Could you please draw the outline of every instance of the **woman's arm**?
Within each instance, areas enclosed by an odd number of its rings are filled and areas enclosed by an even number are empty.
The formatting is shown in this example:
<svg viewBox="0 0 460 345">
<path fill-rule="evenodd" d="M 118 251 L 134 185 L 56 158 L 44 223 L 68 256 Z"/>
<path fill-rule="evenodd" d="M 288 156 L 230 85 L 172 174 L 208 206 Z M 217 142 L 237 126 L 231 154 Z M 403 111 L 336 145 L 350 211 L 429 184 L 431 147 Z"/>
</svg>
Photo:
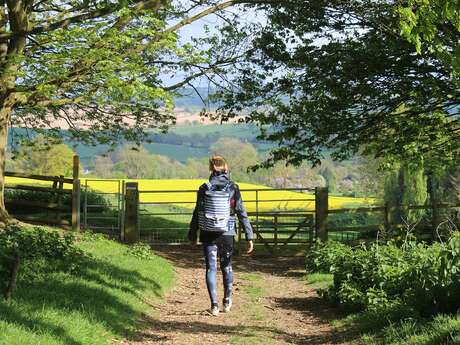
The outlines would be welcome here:
<svg viewBox="0 0 460 345">
<path fill-rule="evenodd" d="M 195 242 L 197 239 L 198 228 L 199 228 L 198 212 L 201 206 L 203 193 L 203 186 L 201 186 L 198 191 L 197 194 L 197 198 L 195 207 L 189 227 L 188 238 L 189 240 Z"/>
<path fill-rule="evenodd" d="M 243 202 L 240 191 L 238 185 L 235 184 L 235 196 L 234 194 L 235 202 L 235 211 L 242 226 L 246 236 L 246 240 L 248 241 L 252 241 L 254 236 L 253 230 L 249 219 L 246 211 L 244 207 Z"/>
</svg>

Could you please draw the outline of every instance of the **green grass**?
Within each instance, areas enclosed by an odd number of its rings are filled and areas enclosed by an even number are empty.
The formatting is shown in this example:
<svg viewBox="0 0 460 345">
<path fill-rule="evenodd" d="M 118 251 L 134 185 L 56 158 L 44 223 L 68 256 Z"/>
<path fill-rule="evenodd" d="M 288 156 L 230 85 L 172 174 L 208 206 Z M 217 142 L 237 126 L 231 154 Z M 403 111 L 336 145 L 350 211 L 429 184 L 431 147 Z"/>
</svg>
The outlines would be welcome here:
<svg viewBox="0 0 460 345">
<path fill-rule="evenodd" d="M 333 322 L 334 327 L 345 328 L 355 334 L 355 338 L 360 339 L 361 343 L 368 345 L 460 345 L 460 315 L 439 315 L 431 319 L 424 319 L 415 317 L 409 310 L 392 310 L 387 312 L 374 312 L 368 311 L 349 315 Z"/>
<path fill-rule="evenodd" d="M 333 282 L 333 275 L 331 274 L 319 273 L 310 273 L 312 274 L 307 274 L 305 277 L 305 281 L 314 288 L 317 289 L 323 289 L 329 287 Z"/>
<path fill-rule="evenodd" d="M 390 345 L 448 345 L 460 344 L 460 316 L 455 316 L 439 315 L 433 320 L 421 323 L 413 320 L 407 320 L 396 324 L 392 324 L 386 328 L 381 336 L 364 336 L 363 340 L 366 344 L 375 345 L 385 344 Z"/>
<path fill-rule="evenodd" d="M 259 282 L 263 279 L 262 278 L 259 274 L 251 273 L 244 273 L 239 276 L 239 278 L 242 280 L 253 282 Z"/>
<path fill-rule="evenodd" d="M 20 281 L 15 297 L 10 303 L 0 300 L 0 345 L 23 345 L 27 344 L 42 345 L 89 345 L 110 344 L 112 340 L 127 337 L 140 327 L 139 319 L 142 313 L 152 314 L 154 310 L 144 301 L 159 299 L 164 290 L 170 288 L 174 281 L 174 274 L 171 266 L 164 260 L 156 256 L 146 259 L 141 259 L 131 254 L 127 247 L 97 236 L 89 236 L 78 244 L 90 256 L 77 273 L 55 273 L 43 275 L 29 282 Z"/>
<path fill-rule="evenodd" d="M 253 302 L 258 300 L 259 298 L 263 296 L 263 290 L 261 287 L 257 286 L 249 286 L 245 288 L 246 292 L 249 296 Z"/>
<path fill-rule="evenodd" d="M 267 338 L 265 333 L 261 332 L 254 332 L 254 334 L 249 334 L 245 336 L 235 336 L 230 339 L 230 344 L 233 345 L 270 345 L 275 344 L 272 340 Z"/>
</svg>

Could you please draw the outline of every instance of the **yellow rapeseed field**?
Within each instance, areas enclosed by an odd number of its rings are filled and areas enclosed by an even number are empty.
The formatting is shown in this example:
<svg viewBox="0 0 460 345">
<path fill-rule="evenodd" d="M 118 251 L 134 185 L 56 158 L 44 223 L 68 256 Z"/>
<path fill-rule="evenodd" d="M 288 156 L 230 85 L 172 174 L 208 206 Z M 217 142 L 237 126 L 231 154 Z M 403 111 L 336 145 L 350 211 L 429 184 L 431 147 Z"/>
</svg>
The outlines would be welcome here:
<svg viewBox="0 0 460 345">
<path fill-rule="evenodd" d="M 161 180 L 149 179 L 140 179 L 132 180 L 126 179 L 125 182 L 139 182 L 140 202 L 148 204 L 171 204 L 187 208 L 193 208 L 196 197 L 196 191 L 205 180 L 197 179 L 165 179 Z M 258 210 L 262 211 L 281 210 L 285 211 L 302 209 L 310 211 L 314 211 L 314 195 L 310 192 L 281 191 L 273 190 L 269 187 L 246 183 L 239 183 L 245 205 L 249 212 L 256 211 L 256 200 L 258 200 Z M 360 198 L 329 196 L 329 208 L 334 209 L 370 205 L 375 204 L 377 200 Z M 100 180 L 82 179 L 82 190 L 87 186 L 94 190 L 106 193 L 117 193 L 121 185 L 118 180 Z M 7 184 L 25 184 L 34 185 L 51 186 L 51 182 L 44 182 L 19 178 L 7 177 L 6 180 Z M 67 183 L 64 188 L 72 188 Z M 257 193 L 254 189 L 258 189 Z"/>
</svg>

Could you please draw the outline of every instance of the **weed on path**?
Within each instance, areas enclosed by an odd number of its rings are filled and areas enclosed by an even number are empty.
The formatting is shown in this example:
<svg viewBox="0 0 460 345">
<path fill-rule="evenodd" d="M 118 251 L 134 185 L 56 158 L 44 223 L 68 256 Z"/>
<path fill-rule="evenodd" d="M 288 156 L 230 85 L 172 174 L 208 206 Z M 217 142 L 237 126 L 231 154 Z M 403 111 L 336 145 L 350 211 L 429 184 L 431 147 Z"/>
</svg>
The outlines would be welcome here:
<svg viewBox="0 0 460 345">
<path fill-rule="evenodd" d="M 123 345 L 167 344 L 182 345 L 209 344 L 252 345 L 261 344 L 265 345 L 292 344 L 302 345 L 351 344 L 346 338 L 346 334 L 334 328 L 329 322 L 335 317 L 335 311 L 326 305 L 303 280 L 304 270 L 304 257 L 281 258 L 237 256 L 234 260 L 235 279 L 233 300 L 234 306 L 230 313 L 222 313 L 216 318 L 208 313 L 209 301 L 204 279 L 205 273 L 201 247 L 182 246 L 178 247 L 160 247 L 154 249 L 157 254 L 171 261 L 176 271 L 176 287 L 168 295 L 167 299 L 154 307 L 159 311 L 155 318 L 144 317 L 145 329 L 133 339 L 124 341 Z"/>
</svg>

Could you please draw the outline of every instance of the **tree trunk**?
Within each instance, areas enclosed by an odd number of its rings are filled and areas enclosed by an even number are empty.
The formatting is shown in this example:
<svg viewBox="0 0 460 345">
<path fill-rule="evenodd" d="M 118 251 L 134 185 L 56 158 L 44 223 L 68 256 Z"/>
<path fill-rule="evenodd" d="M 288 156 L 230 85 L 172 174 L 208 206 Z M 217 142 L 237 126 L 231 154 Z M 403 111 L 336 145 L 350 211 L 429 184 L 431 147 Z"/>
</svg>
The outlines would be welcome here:
<svg viewBox="0 0 460 345">
<path fill-rule="evenodd" d="M 4 200 L 5 180 L 5 175 L 6 151 L 7 145 L 8 127 L 10 116 L 13 109 L 8 104 L 6 99 L 2 103 L 0 100 L 0 222 L 6 223 L 10 217 L 6 209 Z"/>
<path fill-rule="evenodd" d="M 4 198 L 5 177 L 4 175 L 5 169 L 8 128 L 12 112 L 18 101 L 19 93 L 15 94 L 17 75 L 20 68 L 20 64 L 17 59 L 22 55 L 27 42 L 27 38 L 25 34 L 30 28 L 29 17 L 32 2 L 23 0 L 0 0 L 0 31 L 8 27 L 15 34 L 7 43 L 0 44 L 0 221 L 5 223 L 10 219 L 5 207 Z"/>
<path fill-rule="evenodd" d="M 21 258 L 18 254 L 13 261 L 10 273 L 10 278 L 5 293 L 5 300 L 8 300 L 7 301 L 11 299 L 16 288 L 18 275 L 19 273 L 19 269 L 21 261 Z"/>
<path fill-rule="evenodd" d="M 440 222 L 440 218 L 439 209 L 437 206 L 438 202 L 436 192 L 436 183 L 434 175 L 431 171 L 427 176 L 427 189 L 429 196 L 430 203 L 432 210 L 432 234 L 433 240 L 437 240 L 438 238 L 438 227 Z"/>
</svg>

